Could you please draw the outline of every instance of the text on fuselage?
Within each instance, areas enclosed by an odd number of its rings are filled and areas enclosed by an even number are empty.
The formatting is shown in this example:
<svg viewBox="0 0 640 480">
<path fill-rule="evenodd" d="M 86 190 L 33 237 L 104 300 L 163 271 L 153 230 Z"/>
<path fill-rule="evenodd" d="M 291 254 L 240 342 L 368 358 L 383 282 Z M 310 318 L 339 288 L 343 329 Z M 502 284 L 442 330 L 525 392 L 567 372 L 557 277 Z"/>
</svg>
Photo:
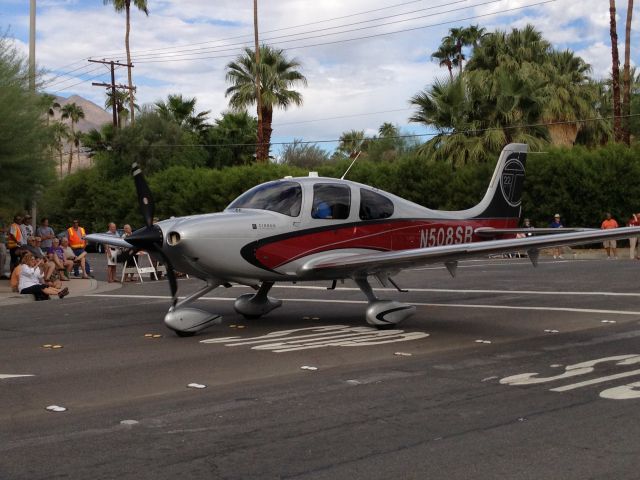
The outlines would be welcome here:
<svg viewBox="0 0 640 480">
<path fill-rule="evenodd" d="M 437 226 L 426 228 L 420 230 L 420 248 L 467 243 L 471 243 L 474 230 L 472 226 L 460 226 Z"/>
</svg>

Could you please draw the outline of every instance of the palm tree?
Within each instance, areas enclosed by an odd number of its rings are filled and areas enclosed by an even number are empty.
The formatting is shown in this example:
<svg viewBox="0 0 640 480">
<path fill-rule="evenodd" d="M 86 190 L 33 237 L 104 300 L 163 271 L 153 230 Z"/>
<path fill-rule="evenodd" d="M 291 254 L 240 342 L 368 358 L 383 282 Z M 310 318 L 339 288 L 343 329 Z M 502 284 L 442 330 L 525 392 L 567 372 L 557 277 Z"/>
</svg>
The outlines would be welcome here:
<svg viewBox="0 0 640 480">
<path fill-rule="evenodd" d="M 258 124 L 258 129 L 262 134 L 263 144 L 256 149 L 256 160 L 260 162 L 267 162 L 269 154 L 272 129 L 273 108 L 279 108 L 286 109 L 293 104 L 298 106 L 302 104 L 302 96 L 299 92 L 291 89 L 297 84 L 307 85 L 306 78 L 297 70 L 301 65 L 297 60 L 286 58 L 282 49 L 273 48 L 264 44 L 260 49 L 260 63 L 259 67 L 262 125 Z M 243 55 L 227 65 L 226 81 L 232 85 L 226 90 L 225 95 L 230 97 L 229 102 L 230 107 L 236 111 L 243 110 L 257 102 L 256 76 L 257 71 L 254 50 L 245 47 Z"/>
<path fill-rule="evenodd" d="M 594 104 L 597 97 L 597 92 L 590 80 L 591 67 L 571 51 L 567 50 L 562 52 L 552 52 L 549 57 L 549 61 L 543 65 L 548 77 L 548 82 L 543 88 L 545 100 L 543 103 L 541 119 L 548 124 L 548 128 L 552 144 L 557 145 L 572 146 L 575 142 L 579 131 L 584 124 L 578 123 L 567 123 L 595 116 Z"/>
<path fill-rule="evenodd" d="M 466 59 L 462 51 L 464 46 L 467 44 L 466 35 L 466 29 L 462 27 L 454 27 L 449 30 L 449 35 L 443 38 L 443 44 L 447 44 L 452 45 L 455 52 L 455 56 L 453 60 L 453 65 L 459 67 L 459 73 L 462 73 L 463 65 L 463 61 Z"/>
<path fill-rule="evenodd" d="M 349 158 L 354 158 L 359 152 L 367 150 L 367 142 L 364 131 L 352 130 L 343 133 L 339 139 L 338 153 L 339 152 L 349 156 Z"/>
<path fill-rule="evenodd" d="M 399 131 L 396 126 L 389 122 L 385 122 L 379 127 L 378 131 L 379 135 L 383 138 L 393 138 L 399 136 Z"/>
<path fill-rule="evenodd" d="M 624 116 L 623 129 L 623 141 L 629 146 L 631 142 L 630 133 L 630 121 L 631 107 L 630 102 L 631 92 L 630 57 L 630 46 L 632 19 L 634 0 L 628 0 L 625 35 L 625 58 L 623 84 L 623 91 L 622 112 Z"/>
<path fill-rule="evenodd" d="M 620 100 L 619 68 L 620 62 L 619 63 L 618 42 L 616 19 L 616 7 L 615 0 L 610 0 L 610 33 L 611 41 L 612 63 L 612 85 L 613 99 L 614 131 L 614 141 L 618 142 L 622 140 L 621 109 Z"/>
<path fill-rule="evenodd" d="M 131 59 L 130 44 L 129 40 L 130 34 L 130 17 L 131 3 L 140 10 L 144 12 L 148 17 L 149 13 L 147 5 L 147 0 L 103 0 L 105 5 L 113 4 L 115 11 L 119 13 L 124 10 L 126 14 L 126 22 L 125 45 L 127 58 L 128 70 L 129 102 L 131 118 L 131 124 L 135 124 L 134 117 L 135 108 L 131 68 L 132 68 Z"/>
<path fill-rule="evenodd" d="M 60 179 L 63 175 L 63 149 L 69 138 L 70 131 L 68 126 L 61 122 L 55 122 L 50 126 L 53 138 L 54 147 L 58 154 L 59 159 Z"/>
<path fill-rule="evenodd" d="M 210 126 L 207 122 L 210 111 L 203 111 L 196 113 L 195 105 L 197 101 L 195 97 L 191 98 L 185 98 L 180 94 L 169 94 L 166 101 L 159 100 L 154 104 L 160 116 L 166 120 L 177 123 L 181 127 L 194 133 L 201 134 Z"/>
<path fill-rule="evenodd" d="M 115 101 L 118 127 L 121 128 L 126 124 L 126 120 L 129 116 L 129 109 L 125 105 L 129 97 L 128 93 L 122 90 L 115 90 Z M 106 91 L 105 109 L 109 109 L 113 108 L 114 100 L 112 90 Z M 136 111 L 140 111 L 139 105 L 134 102 L 134 108 Z"/>
<path fill-rule="evenodd" d="M 62 111 L 61 120 L 70 119 L 70 133 L 69 138 L 73 143 L 74 146 L 78 147 L 78 160 L 79 158 L 79 150 L 80 136 L 76 134 L 75 127 L 79 120 L 85 118 L 84 110 L 74 102 L 62 106 Z M 68 173 L 71 173 L 71 166 L 73 158 L 72 153 L 74 149 L 70 148 L 70 153 L 68 165 Z"/>
<path fill-rule="evenodd" d="M 455 49 L 453 44 L 449 43 L 444 43 L 439 46 L 438 50 L 431 55 L 431 58 L 438 61 L 440 67 L 446 67 L 449 73 L 450 79 L 453 80 L 453 60 L 455 56 Z"/>
<path fill-rule="evenodd" d="M 46 123 L 48 127 L 50 124 L 50 120 L 55 117 L 55 111 L 61 108 L 60 104 L 56 101 L 56 97 L 54 95 L 43 93 L 41 97 L 42 104 L 46 112 Z"/>
</svg>

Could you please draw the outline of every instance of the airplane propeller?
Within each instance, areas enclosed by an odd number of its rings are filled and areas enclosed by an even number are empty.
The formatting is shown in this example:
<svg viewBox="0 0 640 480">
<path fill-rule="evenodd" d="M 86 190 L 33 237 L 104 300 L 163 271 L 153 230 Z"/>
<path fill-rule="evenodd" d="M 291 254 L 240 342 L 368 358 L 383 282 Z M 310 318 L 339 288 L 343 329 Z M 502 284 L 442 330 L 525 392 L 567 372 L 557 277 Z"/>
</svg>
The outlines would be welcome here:
<svg viewBox="0 0 640 480">
<path fill-rule="evenodd" d="M 137 163 L 132 163 L 132 173 L 138 198 L 139 207 L 145 221 L 145 227 L 137 230 L 130 236 L 126 240 L 135 247 L 139 249 L 154 253 L 161 257 L 166 267 L 167 277 L 169 281 L 172 298 L 172 305 L 175 306 L 177 302 L 177 291 L 178 289 L 176 276 L 174 268 L 171 262 L 162 249 L 163 239 L 163 233 L 159 226 L 153 223 L 155 205 L 153 199 L 150 189 Z"/>
</svg>

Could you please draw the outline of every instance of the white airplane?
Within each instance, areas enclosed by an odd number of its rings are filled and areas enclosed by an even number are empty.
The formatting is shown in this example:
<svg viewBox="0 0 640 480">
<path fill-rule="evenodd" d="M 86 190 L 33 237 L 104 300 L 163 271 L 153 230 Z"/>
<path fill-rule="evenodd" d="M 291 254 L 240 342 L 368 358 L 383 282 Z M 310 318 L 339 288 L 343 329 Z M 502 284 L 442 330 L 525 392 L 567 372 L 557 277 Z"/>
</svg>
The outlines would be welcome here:
<svg viewBox="0 0 640 480">
<path fill-rule="evenodd" d="M 240 295 L 234 302 L 235 311 L 248 318 L 257 318 L 280 306 L 283 302 L 267 295 L 274 283 L 330 280 L 334 289 L 338 280 L 353 279 L 367 298 L 366 322 L 379 328 L 392 327 L 413 314 L 416 307 L 398 301 L 378 299 L 368 281 L 374 276 L 384 287 L 390 284 L 402 292 L 392 277 L 404 269 L 426 264 L 444 263 L 451 275 L 455 276 L 458 260 L 524 250 L 535 267 L 541 248 L 591 243 L 608 239 L 620 239 L 640 235 L 640 227 L 603 230 L 538 229 L 526 230 L 518 228 L 527 153 L 527 145 L 510 143 L 502 151 L 488 189 L 482 201 L 473 208 L 460 211 L 441 211 L 429 209 L 373 187 L 346 180 L 314 176 L 282 179 L 261 184 L 247 191 L 231 203 L 223 212 L 175 218 L 153 223 L 154 204 L 150 190 L 138 166 L 133 164 L 133 174 L 139 201 L 146 225 L 124 240 L 103 234 L 86 235 L 88 241 L 144 250 L 161 259 L 166 266 L 172 297 L 171 306 L 164 319 L 166 326 L 181 336 L 191 335 L 219 321 L 220 315 L 186 306 L 220 285 L 227 287 L 233 282 L 254 287 L 258 292 Z M 206 287 L 179 301 L 175 270 L 207 281 Z M 536 234 L 517 239 L 515 234 L 527 232 Z"/>
</svg>

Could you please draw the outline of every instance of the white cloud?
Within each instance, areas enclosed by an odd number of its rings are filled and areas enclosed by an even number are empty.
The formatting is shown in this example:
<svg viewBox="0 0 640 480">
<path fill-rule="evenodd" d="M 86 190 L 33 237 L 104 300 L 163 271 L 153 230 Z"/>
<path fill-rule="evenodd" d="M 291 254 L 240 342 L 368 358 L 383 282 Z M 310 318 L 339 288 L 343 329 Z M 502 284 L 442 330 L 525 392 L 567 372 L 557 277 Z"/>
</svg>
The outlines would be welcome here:
<svg viewBox="0 0 640 480">
<path fill-rule="evenodd" d="M 593 65 L 595 75 L 606 76 L 610 67 L 608 2 L 601 0 L 560 0 L 533 8 L 503 13 L 507 9 L 531 4 L 531 0 L 506 0 L 479 7 L 483 0 L 451 1 L 448 6 L 437 8 L 431 2 L 417 1 L 396 8 L 386 8 L 397 3 L 386 0 L 327 0 L 312 2 L 308 0 L 281 0 L 260 4 L 261 39 L 280 37 L 272 42 L 300 60 L 310 86 L 301 89 L 305 105 L 275 112 L 276 135 L 309 139 L 331 139 L 350 129 L 376 130 L 383 121 L 390 121 L 405 127 L 410 113 L 408 100 L 437 77 L 447 74 L 429 59 L 449 27 L 479 23 L 490 31 L 496 28 L 507 29 L 531 23 L 559 48 L 571 48 Z M 154 102 L 172 92 L 197 97 L 200 110 L 212 110 L 212 118 L 227 110 L 225 65 L 240 53 L 242 44 L 252 45 L 252 2 L 196 0 L 155 0 L 149 3 L 149 17 L 133 9 L 131 43 L 135 56 L 134 81 L 138 86 L 139 103 Z M 38 30 L 37 57 L 39 65 L 50 68 L 64 66 L 63 71 L 82 67 L 71 75 L 90 71 L 80 79 L 66 76 L 57 79 L 50 90 L 58 90 L 80 82 L 63 94 L 79 93 L 101 105 L 105 102 L 103 90 L 92 86 L 90 77 L 100 74 L 94 81 L 108 81 L 108 69 L 83 62 L 87 57 L 124 59 L 124 16 L 99 2 L 80 2 L 76 0 L 40 0 L 38 4 Z M 411 21 L 335 35 L 329 28 L 339 25 L 355 24 L 340 30 L 361 28 L 371 24 L 355 23 L 385 17 L 374 24 L 401 20 L 407 16 L 389 16 L 426 8 L 412 17 L 456 9 L 460 10 Z M 7 17 L 21 34 L 28 22 L 28 1 L 1 0 L 10 4 Z M 437 24 L 446 21 L 452 23 L 366 39 L 300 48 L 304 46 Z M 626 13 L 622 8 L 619 12 L 619 33 L 623 42 L 623 23 Z M 181 55 L 195 52 L 206 59 L 179 60 Z M 463 21 L 459 19 L 488 13 L 496 15 Z M 118 82 L 126 82 L 126 71 L 118 70 Z M 171 60 L 161 63 L 145 63 L 145 60 Z M 307 40 L 289 34 L 306 33 Z M 26 38 L 21 38 L 20 48 L 24 50 Z M 382 111 L 394 111 L 382 114 L 362 115 Z M 635 33 L 634 46 L 640 37 Z M 331 117 L 348 117 L 322 121 Z"/>
</svg>

